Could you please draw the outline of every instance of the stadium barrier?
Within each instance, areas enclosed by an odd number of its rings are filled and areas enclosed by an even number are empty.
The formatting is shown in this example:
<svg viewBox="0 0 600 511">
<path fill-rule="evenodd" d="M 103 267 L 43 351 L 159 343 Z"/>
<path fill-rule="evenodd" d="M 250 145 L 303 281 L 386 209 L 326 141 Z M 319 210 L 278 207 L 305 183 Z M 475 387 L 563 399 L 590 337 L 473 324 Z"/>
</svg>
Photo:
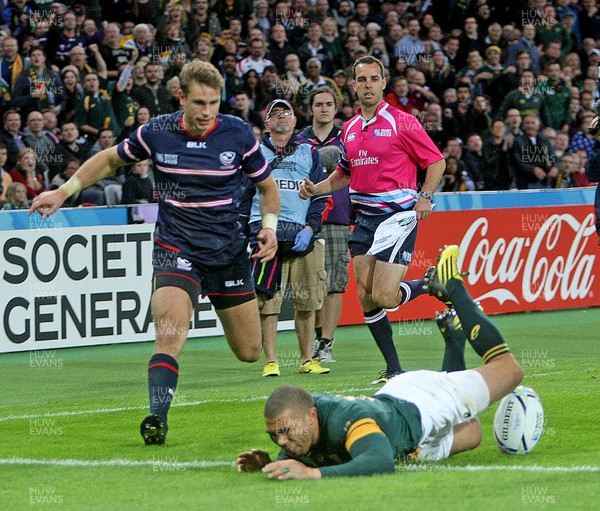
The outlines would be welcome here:
<svg viewBox="0 0 600 511">
<path fill-rule="evenodd" d="M 156 216 L 156 205 L 130 208 L 84 208 L 61 211 L 46 221 L 35 215 L 28 217 L 25 211 L 0 212 L 0 269 L 2 276 L 0 299 L 0 353 L 92 345 L 154 340 L 154 329 L 149 312 L 153 221 Z M 498 313 L 600 306 L 596 276 L 600 274 L 599 252 L 593 207 L 593 188 L 576 190 L 442 194 L 436 195 L 436 213 L 421 224 L 408 278 L 419 278 L 435 260 L 440 246 L 457 243 L 461 248 L 460 268 L 470 273 L 466 279 L 472 295 L 481 301 L 487 313 Z M 430 318 L 444 306 L 433 298 L 424 296 L 389 314 L 393 321 L 419 321 Z M 191 322 L 191 337 L 222 335 L 222 329 L 208 300 L 200 299 Z M 351 274 L 340 325 L 362 324 L 363 316 L 357 299 L 356 285 Z M 288 302 L 282 313 L 281 330 L 293 328 L 291 307 Z"/>
</svg>

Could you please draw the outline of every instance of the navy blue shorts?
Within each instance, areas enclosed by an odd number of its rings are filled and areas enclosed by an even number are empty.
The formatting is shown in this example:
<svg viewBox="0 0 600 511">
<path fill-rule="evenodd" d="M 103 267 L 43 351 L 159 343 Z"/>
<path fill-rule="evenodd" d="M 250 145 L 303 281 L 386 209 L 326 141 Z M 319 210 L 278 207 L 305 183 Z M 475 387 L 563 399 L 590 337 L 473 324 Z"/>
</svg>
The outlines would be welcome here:
<svg viewBox="0 0 600 511">
<path fill-rule="evenodd" d="M 352 256 L 363 255 L 372 255 L 381 261 L 408 266 L 411 262 L 416 240 L 417 228 L 416 211 L 406 211 L 387 215 L 369 216 L 358 213 L 355 226 L 349 240 L 349 248 Z"/>
<path fill-rule="evenodd" d="M 250 256 L 247 251 L 243 250 L 226 266 L 211 266 L 195 261 L 191 255 L 185 251 L 163 243 L 155 239 L 153 254 L 153 291 L 161 287 L 172 286 L 180 288 L 187 292 L 194 306 L 198 303 L 198 295 L 207 296 L 216 309 L 224 309 L 244 303 L 255 298 L 254 285 L 251 271 Z"/>
</svg>

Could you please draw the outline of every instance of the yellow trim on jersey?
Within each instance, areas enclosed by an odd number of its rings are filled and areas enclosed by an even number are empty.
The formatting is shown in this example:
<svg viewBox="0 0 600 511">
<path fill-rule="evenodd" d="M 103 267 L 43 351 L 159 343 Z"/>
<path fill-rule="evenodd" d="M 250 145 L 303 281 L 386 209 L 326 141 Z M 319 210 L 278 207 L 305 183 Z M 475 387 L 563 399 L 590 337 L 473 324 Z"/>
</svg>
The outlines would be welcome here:
<svg viewBox="0 0 600 511">
<path fill-rule="evenodd" d="M 350 427 L 345 444 L 345 449 L 349 452 L 354 442 L 370 434 L 377 433 L 384 434 L 373 418 L 366 418 L 357 421 Z"/>
</svg>

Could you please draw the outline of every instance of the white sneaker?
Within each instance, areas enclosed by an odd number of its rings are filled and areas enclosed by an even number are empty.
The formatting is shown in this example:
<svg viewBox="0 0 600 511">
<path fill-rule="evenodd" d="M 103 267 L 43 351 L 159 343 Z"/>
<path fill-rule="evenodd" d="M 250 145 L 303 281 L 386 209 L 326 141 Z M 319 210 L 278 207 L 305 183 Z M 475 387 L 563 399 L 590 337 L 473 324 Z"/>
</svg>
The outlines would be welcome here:
<svg viewBox="0 0 600 511">
<path fill-rule="evenodd" d="M 322 349 L 319 350 L 319 361 L 326 363 L 335 363 L 336 361 L 332 355 L 332 348 L 335 341 L 333 340 L 328 343 L 324 344 Z"/>
</svg>

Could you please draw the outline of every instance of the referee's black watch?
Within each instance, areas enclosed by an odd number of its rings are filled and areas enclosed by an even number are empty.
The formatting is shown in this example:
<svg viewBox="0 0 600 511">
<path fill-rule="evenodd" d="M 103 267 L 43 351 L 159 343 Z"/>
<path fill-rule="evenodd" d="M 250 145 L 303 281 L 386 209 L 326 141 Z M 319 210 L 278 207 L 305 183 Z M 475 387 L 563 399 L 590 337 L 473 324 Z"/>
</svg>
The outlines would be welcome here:
<svg viewBox="0 0 600 511">
<path fill-rule="evenodd" d="M 425 191 L 421 191 L 419 194 L 419 196 L 424 198 L 430 201 L 432 201 L 432 196 L 431 192 Z"/>
</svg>

